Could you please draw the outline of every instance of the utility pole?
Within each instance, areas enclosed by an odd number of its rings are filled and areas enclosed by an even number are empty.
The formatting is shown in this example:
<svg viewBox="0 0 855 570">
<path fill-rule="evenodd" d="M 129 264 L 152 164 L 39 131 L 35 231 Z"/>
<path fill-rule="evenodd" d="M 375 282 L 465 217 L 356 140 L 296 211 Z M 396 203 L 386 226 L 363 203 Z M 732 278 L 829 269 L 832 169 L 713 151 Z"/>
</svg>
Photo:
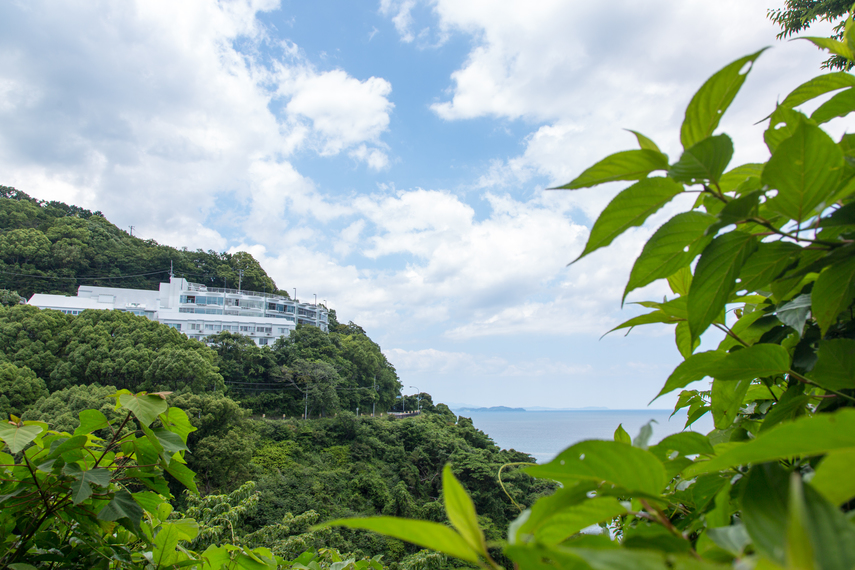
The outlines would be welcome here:
<svg viewBox="0 0 855 570">
<path fill-rule="evenodd" d="M 294 289 L 294 301 L 296 304 L 297 300 L 297 290 L 296 288 L 292 288 Z"/>
<path fill-rule="evenodd" d="M 170 281 L 171 281 L 174 276 L 173 269 L 173 262 L 174 261 L 170 260 L 170 273 L 169 271 Z"/>
<path fill-rule="evenodd" d="M 133 237 L 133 232 L 135 228 L 135 226 L 131 225 L 130 227 L 129 225 L 130 231 L 130 236 Z"/>
<path fill-rule="evenodd" d="M 420 391 L 418 387 L 414 386 L 408 386 L 417 390 L 417 411 L 420 411 Z"/>
<path fill-rule="evenodd" d="M 239 272 L 239 280 L 238 293 L 240 293 L 241 289 L 242 277 L 243 273 L 243 269 L 240 269 Z"/>
</svg>

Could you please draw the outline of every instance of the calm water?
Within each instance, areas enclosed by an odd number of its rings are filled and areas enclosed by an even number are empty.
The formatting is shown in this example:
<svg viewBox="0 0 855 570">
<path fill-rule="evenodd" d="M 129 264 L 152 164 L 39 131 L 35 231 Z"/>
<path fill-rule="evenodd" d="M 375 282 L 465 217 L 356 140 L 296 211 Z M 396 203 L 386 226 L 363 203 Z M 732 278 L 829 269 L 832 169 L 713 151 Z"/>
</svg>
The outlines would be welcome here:
<svg viewBox="0 0 855 570">
<path fill-rule="evenodd" d="M 620 423 L 633 439 L 644 424 L 652 419 L 656 421 L 653 425 L 652 444 L 671 434 L 681 431 L 686 421 L 686 415 L 681 411 L 669 420 L 670 410 L 574 410 L 570 411 L 494 412 L 459 412 L 463 416 L 472 418 L 475 427 L 485 432 L 502 448 L 526 452 L 536 458 L 539 463 L 545 463 L 569 446 L 580 441 L 590 439 L 613 439 L 614 431 Z M 695 431 L 706 433 L 713 428 L 711 418 L 708 414 L 690 427 Z"/>
</svg>

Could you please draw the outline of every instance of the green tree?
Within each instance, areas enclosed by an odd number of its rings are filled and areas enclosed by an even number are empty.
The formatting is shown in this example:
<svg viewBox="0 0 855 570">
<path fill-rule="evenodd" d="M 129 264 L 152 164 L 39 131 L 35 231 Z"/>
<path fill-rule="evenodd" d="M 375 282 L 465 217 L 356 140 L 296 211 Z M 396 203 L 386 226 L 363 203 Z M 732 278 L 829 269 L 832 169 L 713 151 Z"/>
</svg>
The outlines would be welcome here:
<svg viewBox="0 0 855 570">
<path fill-rule="evenodd" d="M 26 367 L 20 368 L 8 362 L 0 362 L 0 413 L 5 420 L 11 414 L 20 416 L 23 412 L 41 398 L 48 396 L 48 392 L 44 381 L 36 376 L 34 372 Z"/>
<path fill-rule="evenodd" d="M 782 29 L 777 38 L 780 39 L 790 37 L 805 30 L 818 21 L 837 22 L 830 39 L 843 40 L 846 21 L 851 11 L 852 4 L 847 0 L 786 0 L 783 8 L 770 9 L 767 16 Z M 852 62 L 842 55 L 833 54 L 821 67 L 831 69 L 849 70 L 852 66 Z"/>
</svg>

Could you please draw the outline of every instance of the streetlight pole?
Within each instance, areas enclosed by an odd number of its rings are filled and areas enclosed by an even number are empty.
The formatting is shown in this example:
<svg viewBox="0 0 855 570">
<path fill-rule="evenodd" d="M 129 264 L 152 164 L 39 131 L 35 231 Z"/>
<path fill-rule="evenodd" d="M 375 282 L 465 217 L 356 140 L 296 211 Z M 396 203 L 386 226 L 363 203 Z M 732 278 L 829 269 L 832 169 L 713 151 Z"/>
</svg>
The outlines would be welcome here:
<svg viewBox="0 0 855 570">
<path fill-rule="evenodd" d="M 421 412 L 420 411 L 420 391 L 418 387 L 414 386 L 408 386 L 417 390 L 417 411 Z"/>
<path fill-rule="evenodd" d="M 297 300 L 297 291 L 296 286 L 294 289 L 293 287 L 294 293 L 294 301 L 296 304 Z"/>
</svg>

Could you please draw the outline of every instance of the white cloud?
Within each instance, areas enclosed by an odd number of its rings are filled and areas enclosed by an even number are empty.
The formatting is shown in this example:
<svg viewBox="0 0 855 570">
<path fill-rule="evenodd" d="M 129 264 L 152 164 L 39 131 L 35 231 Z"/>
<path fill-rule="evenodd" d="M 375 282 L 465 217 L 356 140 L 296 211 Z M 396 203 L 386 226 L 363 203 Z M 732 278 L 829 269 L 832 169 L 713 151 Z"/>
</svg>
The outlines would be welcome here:
<svg viewBox="0 0 855 570">
<path fill-rule="evenodd" d="M 413 20 L 411 13 L 416 4 L 416 0 L 381 0 L 380 5 L 380 13 L 386 16 L 391 16 L 392 21 L 402 41 L 406 43 L 410 43 L 416 38 L 412 30 Z"/>
<path fill-rule="evenodd" d="M 273 41 L 257 17 L 259 12 L 278 8 L 278 1 L 170 2 L 153 0 L 144 2 L 71 4 L 49 2 L 7 3 L 0 10 L 0 159 L 5 181 L 41 198 L 57 199 L 104 211 L 120 226 L 136 225 L 140 235 L 194 247 L 224 247 L 222 232 L 255 234 L 260 227 L 269 241 L 281 220 L 309 216 L 324 222 L 346 211 L 317 194 L 314 184 L 295 171 L 287 158 L 306 147 L 326 156 L 353 149 L 353 157 L 373 169 L 383 168 L 387 160 L 380 137 L 389 127 L 391 84 L 377 76 L 361 81 L 339 69 L 320 71 L 308 64 L 293 43 Z M 223 211 L 222 203 L 236 200 L 245 211 Z M 268 47 L 279 60 L 271 62 L 260 55 L 261 47 Z M 219 232 L 201 228 L 217 223 Z"/>
<path fill-rule="evenodd" d="M 384 351 L 388 359 L 395 364 L 397 371 L 405 373 L 419 373 L 424 372 L 440 374 L 456 373 L 470 375 L 504 377 L 519 377 L 530 378 L 537 377 L 574 376 L 591 372 L 591 366 L 586 364 L 570 364 L 546 358 L 531 360 L 517 360 L 511 361 L 500 357 L 462 352 L 441 351 L 434 349 L 408 350 L 392 348 Z"/>
</svg>

